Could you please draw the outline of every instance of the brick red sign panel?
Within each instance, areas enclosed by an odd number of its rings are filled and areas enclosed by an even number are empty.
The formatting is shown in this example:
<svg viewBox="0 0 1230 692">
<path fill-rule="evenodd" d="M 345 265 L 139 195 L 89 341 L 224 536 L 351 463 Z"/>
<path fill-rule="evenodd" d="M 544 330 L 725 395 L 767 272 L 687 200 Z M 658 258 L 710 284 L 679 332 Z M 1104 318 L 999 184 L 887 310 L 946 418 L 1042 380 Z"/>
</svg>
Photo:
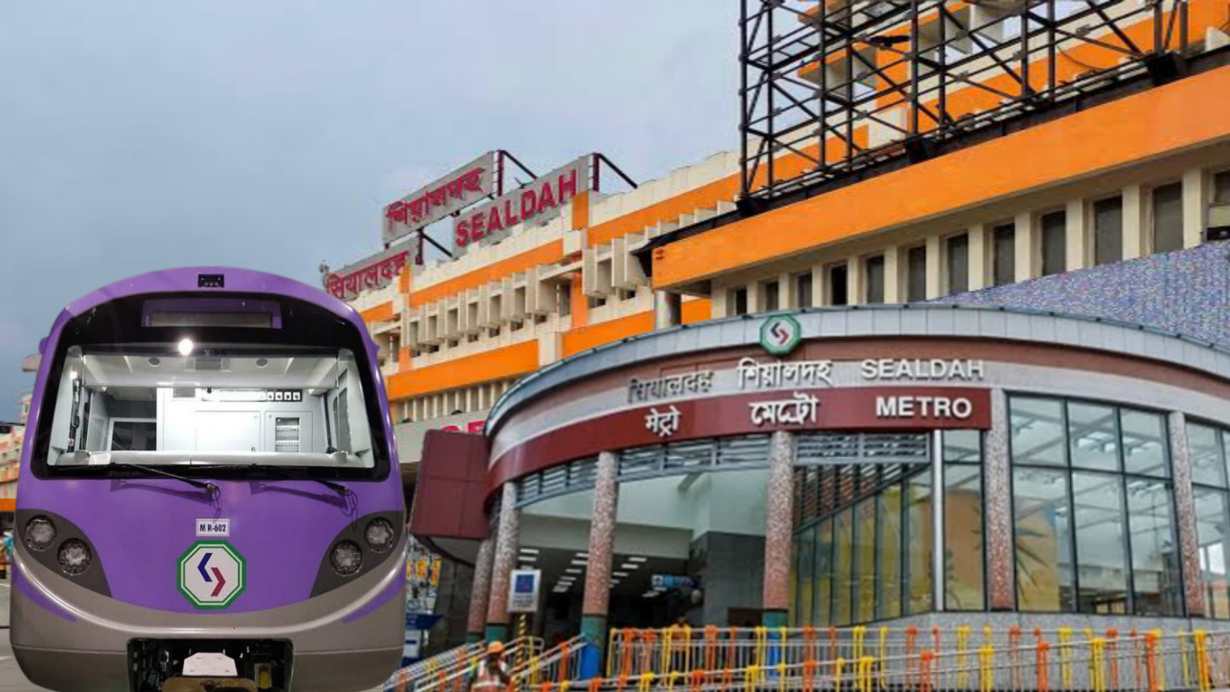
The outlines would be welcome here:
<svg viewBox="0 0 1230 692">
<path fill-rule="evenodd" d="M 614 451 L 651 444 L 779 430 L 836 430 L 913 431 L 943 429 L 988 429 L 990 425 L 990 395 L 987 389 L 959 387 L 889 387 L 777 390 L 665 403 L 653 403 L 586 420 L 536 437 L 503 453 L 487 475 L 489 493 L 502 483 L 542 469 L 609 450 Z M 791 399 L 796 392 L 819 400 L 815 415 L 800 424 L 754 424 L 751 413 L 753 403 Z M 663 438 L 647 428 L 646 416 L 653 409 L 662 413 L 674 406 L 680 413 L 678 430 Z M 936 415 L 936 399 L 945 401 Z M 890 403 L 896 415 L 887 415 Z"/>
<path fill-rule="evenodd" d="M 416 536 L 434 538 L 452 538 L 481 540 L 487 536 L 488 526 L 483 507 L 488 448 L 485 438 L 481 435 L 431 430 L 426 433 L 411 513 L 410 532 Z"/>
</svg>

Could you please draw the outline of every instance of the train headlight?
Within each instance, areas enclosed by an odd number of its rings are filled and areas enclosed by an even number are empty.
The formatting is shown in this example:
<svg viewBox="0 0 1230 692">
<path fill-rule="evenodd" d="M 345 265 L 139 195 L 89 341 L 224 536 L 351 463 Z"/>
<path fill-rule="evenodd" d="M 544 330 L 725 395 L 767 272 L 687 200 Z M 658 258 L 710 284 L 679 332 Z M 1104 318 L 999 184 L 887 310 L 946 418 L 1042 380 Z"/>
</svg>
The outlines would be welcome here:
<svg viewBox="0 0 1230 692">
<path fill-rule="evenodd" d="M 26 545 L 32 550 L 40 552 L 47 549 L 55 539 L 57 532 L 54 524 L 48 517 L 40 515 L 30 519 L 26 525 L 24 535 Z"/>
<path fill-rule="evenodd" d="M 67 575 L 74 576 L 82 574 L 89 566 L 92 560 L 92 555 L 88 546 L 81 540 L 73 538 L 62 542 L 58 552 L 58 562 L 61 570 Z"/>
<path fill-rule="evenodd" d="M 395 531 L 393 526 L 388 520 L 381 518 L 376 518 L 367 524 L 365 531 L 365 539 L 369 547 L 374 551 L 379 553 L 383 553 L 387 551 L 393 546 L 395 535 Z"/>
<path fill-rule="evenodd" d="M 335 571 L 342 576 L 349 576 L 358 572 L 362 564 L 362 553 L 360 547 L 352 541 L 344 540 L 334 546 L 330 555 L 330 561 Z"/>
</svg>

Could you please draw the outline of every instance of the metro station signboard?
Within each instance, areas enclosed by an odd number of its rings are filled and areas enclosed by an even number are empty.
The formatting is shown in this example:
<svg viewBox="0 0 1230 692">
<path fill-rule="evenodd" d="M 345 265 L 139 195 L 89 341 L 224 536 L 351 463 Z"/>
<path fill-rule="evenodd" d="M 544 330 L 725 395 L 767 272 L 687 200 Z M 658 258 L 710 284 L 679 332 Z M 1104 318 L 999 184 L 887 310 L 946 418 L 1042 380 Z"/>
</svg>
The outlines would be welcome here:
<svg viewBox="0 0 1230 692">
<path fill-rule="evenodd" d="M 462 248 L 477 242 L 492 242 L 508 235 L 509 229 L 518 224 L 531 222 L 541 224 L 556 216 L 565 204 L 581 193 L 591 189 L 591 171 L 594 155 L 587 154 L 530 182 L 519 189 L 513 190 L 458 216 L 454 223 L 454 239 L 457 247 Z"/>
<path fill-rule="evenodd" d="M 391 203 L 384 208 L 382 239 L 387 244 L 421 229 L 496 193 L 497 151 L 487 151 L 467 164 Z"/>
</svg>

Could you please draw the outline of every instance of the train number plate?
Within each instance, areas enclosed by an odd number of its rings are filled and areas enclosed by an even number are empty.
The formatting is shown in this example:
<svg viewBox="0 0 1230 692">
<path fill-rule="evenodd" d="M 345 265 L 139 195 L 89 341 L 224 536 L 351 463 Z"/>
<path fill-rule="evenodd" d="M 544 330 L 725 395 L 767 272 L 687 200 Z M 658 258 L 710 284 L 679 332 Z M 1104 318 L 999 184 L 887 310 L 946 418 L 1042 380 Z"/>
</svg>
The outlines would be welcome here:
<svg viewBox="0 0 1230 692">
<path fill-rule="evenodd" d="M 204 518 L 195 520 L 195 535 L 198 537 L 230 537 L 230 522 L 229 518 Z"/>
</svg>

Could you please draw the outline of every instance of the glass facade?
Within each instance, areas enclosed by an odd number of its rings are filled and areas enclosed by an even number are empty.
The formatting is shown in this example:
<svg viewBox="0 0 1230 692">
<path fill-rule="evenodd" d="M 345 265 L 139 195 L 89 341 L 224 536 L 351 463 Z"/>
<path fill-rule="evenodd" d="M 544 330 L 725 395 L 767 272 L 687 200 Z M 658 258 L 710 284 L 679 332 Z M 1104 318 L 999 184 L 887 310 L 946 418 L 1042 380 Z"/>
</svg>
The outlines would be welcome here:
<svg viewBox="0 0 1230 692">
<path fill-rule="evenodd" d="M 816 465 L 796 470 L 797 529 L 793 554 L 791 620 L 795 625 L 840 626 L 933 611 L 934 497 L 930 462 L 908 464 Z M 951 610 L 983 610 L 985 606 L 983 557 L 982 466 L 982 439 L 979 431 L 951 431 L 944 434 L 942 456 L 945 467 L 945 608 Z"/>
<path fill-rule="evenodd" d="M 1230 619 L 1230 583 L 1227 578 L 1227 557 L 1230 552 L 1230 501 L 1227 488 L 1227 449 L 1230 444 L 1230 431 L 1189 421 L 1187 431 L 1199 549 L 1200 577 L 1205 596 L 1207 616 L 1219 619 Z"/>
<path fill-rule="evenodd" d="M 1163 414 L 1091 402 L 1021 396 L 1010 397 L 1010 437 L 1018 610 L 1029 611 L 1182 616 L 1182 593 L 1165 418 Z"/>
</svg>

